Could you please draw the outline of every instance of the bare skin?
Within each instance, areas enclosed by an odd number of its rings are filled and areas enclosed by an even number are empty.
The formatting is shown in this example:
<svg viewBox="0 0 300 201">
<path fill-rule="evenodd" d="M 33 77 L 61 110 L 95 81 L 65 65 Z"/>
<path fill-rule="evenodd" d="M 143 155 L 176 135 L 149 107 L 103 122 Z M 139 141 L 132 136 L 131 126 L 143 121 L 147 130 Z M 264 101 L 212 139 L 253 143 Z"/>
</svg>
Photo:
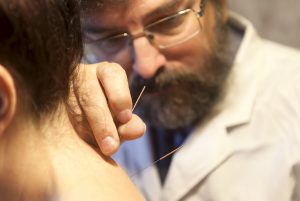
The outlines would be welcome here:
<svg viewBox="0 0 300 201">
<path fill-rule="evenodd" d="M 0 197 L 9 200 L 31 200 L 31 201 L 48 199 L 69 201 L 94 200 L 143 200 L 142 196 L 135 188 L 125 173 L 113 160 L 98 153 L 94 150 L 81 139 L 77 135 L 68 119 L 63 103 L 58 110 L 53 115 L 43 119 L 40 126 L 29 118 L 20 114 L 12 119 L 11 123 L 3 133 L 0 142 L 1 163 L 0 170 L 0 183 L 6 183 L 0 192 Z"/>
<path fill-rule="evenodd" d="M 136 189 L 124 171 L 111 159 L 96 151 L 79 137 L 69 119 L 64 101 L 62 100 L 57 103 L 57 107 L 50 112 L 44 113 L 37 119 L 35 115 L 28 108 L 23 96 L 19 96 L 13 77 L 7 69 L 0 65 L 0 89 L 1 93 L 0 130 L 0 199 L 13 201 L 18 200 L 32 201 L 53 200 L 73 201 L 92 200 L 144 200 Z"/>
<path fill-rule="evenodd" d="M 79 75 L 73 82 L 69 103 L 68 113 L 74 127 L 81 137 L 92 146 L 95 148 L 99 148 L 104 155 L 110 156 L 119 148 L 120 144 L 123 140 L 131 140 L 142 136 L 145 131 L 146 127 L 142 120 L 136 115 L 132 113 L 132 102 L 126 74 L 122 67 L 117 64 L 105 62 L 91 65 L 83 64 L 79 67 Z"/>
</svg>

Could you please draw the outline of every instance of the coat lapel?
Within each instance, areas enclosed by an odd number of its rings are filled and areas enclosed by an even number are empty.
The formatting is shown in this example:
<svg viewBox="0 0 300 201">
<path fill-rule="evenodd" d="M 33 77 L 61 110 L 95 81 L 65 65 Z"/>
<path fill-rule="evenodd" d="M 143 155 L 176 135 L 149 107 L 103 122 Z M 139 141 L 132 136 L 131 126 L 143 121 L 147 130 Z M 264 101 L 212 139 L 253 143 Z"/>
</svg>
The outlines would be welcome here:
<svg viewBox="0 0 300 201">
<path fill-rule="evenodd" d="M 252 111 L 261 78 L 264 72 L 254 67 L 258 65 L 262 66 L 256 62 L 259 61 L 264 62 L 262 58 L 263 52 L 255 51 L 257 53 L 250 55 L 248 51 L 253 52 L 254 49 L 259 49 L 260 39 L 256 34 L 251 24 L 247 21 L 243 19 L 234 21 L 235 18 L 239 18 L 235 14 L 231 13 L 234 23 L 241 23 L 236 26 L 247 26 L 244 38 L 234 62 L 231 73 L 228 79 L 227 88 L 227 93 L 223 100 L 216 108 L 217 112 L 215 116 L 210 119 L 206 124 L 199 125 L 190 136 L 181 150 L 173 156 L 171 167 L 164 186 L 161 200 L 175 201 L 181 199 L 197 185 L 198 185 L 210 174 L 227 160 L 235 152 L 235 146 L 231 141 L 230 130 L 238 126 L 248 123 L 251 119 Z"/>
<path fill-rule="evenodd" d="M 174 156 L 165 185 L 163 189 L 164 193 L 161 200 L 166 200 L 170 201 L 174 200 L 178 200 L 182 197 L 196 185 L 201 181 L 211 172 L 216 168 L 232 154 L 233 150 L 229 140 L 226 135 L 226 131 L 222 127 L 218 127 L 214 125 L 213 129 L 209 128 L 202 130 L 195 130 L 194 132 L 180 151 L 174 155 Z"/>
</svg>

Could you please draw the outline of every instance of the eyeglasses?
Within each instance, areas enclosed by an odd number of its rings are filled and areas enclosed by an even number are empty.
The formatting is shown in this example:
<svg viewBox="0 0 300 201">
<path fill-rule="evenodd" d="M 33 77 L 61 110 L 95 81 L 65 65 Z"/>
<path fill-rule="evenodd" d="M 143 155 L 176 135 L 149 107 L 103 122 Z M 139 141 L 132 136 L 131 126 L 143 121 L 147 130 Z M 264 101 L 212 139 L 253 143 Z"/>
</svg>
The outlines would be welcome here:
<svg viewBox="0 0 300 201">
<path fill-rule="evenodd" d="M 146 37 L 150 43 L 154 46 L 159 49 L 164 49 L 172 47 L 178 45 L 187 41 L 194 37 L 202 30 L 202 26 L 200 21 L 200 17 L 204 15 L 204 7 L 201 7 L 201 11 L 197 12 L 192 9 L 187 9 L 180 11 L 175 14 L 165 17 L 145 26 L 143 31 L 137 34 L 123 33 L 111 36 L 106 37 L 98 40 L 92 41 L 87 41 L 85 44 L 85 57 L 87 61 L 92 63 L 99 62 L 104 60 L 108 60 L 116 62 L 125 57 L 129 57 L 130 52 L 130 48 L 132 45 L 134 40 L 141 37 Z"/>
</svg>

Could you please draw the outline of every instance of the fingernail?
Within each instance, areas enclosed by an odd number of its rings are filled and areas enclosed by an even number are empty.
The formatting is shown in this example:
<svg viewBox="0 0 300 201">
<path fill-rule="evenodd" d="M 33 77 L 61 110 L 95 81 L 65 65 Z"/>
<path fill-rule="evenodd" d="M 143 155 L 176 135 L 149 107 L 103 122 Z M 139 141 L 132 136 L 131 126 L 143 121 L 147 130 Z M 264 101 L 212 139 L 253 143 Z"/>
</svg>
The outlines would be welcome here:
<svg viewBox="0 0 300 201">
<path fill-rule="evenodd" d="M 109 154 L 113 152 L 116 148 L 118 145 L 117 141 L 113 138 L 110 136 L 108 136 L 104 138 L 101 142 L 101 149 L 104 154 Z"/>
<path fill-rule="evenodd" d="M 118 118 L 118 119 L 120 122 L 121 123 L 126 123 L 131 119 L 132 115 L 132 111 L 128 109 L 126 109 L 119 113 Z"/>
<path fill-rule="evenodd" d="M 144 134 L 146 132 L 147 128 L 146 124 L 144 122 Z"/>
</svg>

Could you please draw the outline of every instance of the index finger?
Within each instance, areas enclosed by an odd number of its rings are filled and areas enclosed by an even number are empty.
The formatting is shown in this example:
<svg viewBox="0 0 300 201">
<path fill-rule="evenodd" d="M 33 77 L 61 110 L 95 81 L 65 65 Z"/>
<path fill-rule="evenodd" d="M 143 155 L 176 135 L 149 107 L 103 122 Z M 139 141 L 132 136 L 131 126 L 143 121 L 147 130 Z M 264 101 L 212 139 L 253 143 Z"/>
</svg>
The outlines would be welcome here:
<svg viewBox="0 0 300 201">
<path fill-rule="evenodd" d="M 107 101 L 110 107 L 115 118 L 121 123 L 127 123 L 131 119 L 132 115 L 132 101 L 130 92 L 128 82 L 127 76 L 125 71 L 119 64 L 113 63 L 104 62 L 97 65 L 97 76 L 106 95 Z"/>
<path fill-rule="evenodd" d="M 80 106 L 84 113 L 88 123 L 93 133 L 91 133 L 95 138 L 103 154 L 107 155 L 111 155 L 116 151 L 119 146 L 120 141 L 115 123 L 108 104 L 106 95 L 103 90 L 103 87 L 99 83 L 97 75 L 96 76 L 97 65 L 88 65 L 84 64 L 86 65 L 81 65 L 79 76 L 75 83 L 74 90 L 76 96 L 79 102 Z"/>
</svg>

